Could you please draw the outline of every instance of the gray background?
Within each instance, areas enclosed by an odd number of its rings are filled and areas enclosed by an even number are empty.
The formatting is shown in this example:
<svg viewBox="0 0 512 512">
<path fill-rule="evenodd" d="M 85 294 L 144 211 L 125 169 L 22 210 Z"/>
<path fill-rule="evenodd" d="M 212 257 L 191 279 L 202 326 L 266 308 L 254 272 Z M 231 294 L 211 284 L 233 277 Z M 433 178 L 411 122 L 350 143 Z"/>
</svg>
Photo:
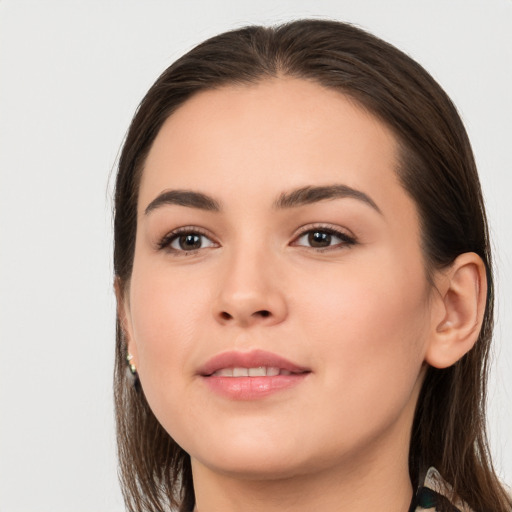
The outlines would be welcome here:
<svg viewBox="0 0 512 512">
<path fill-rule="evenodd" d="M 512 166 L 512 0 L 373 0 L 142 1 L 0 1 L 0 512 L 42 512 L 121 511 L 123 507 L 117 483 L 111 385 L 114 331 L 111 252 L 111 174 L 125 132 L 138 102 L 159 73 L 176 58 L 209 35 L 250 23 L 275 23 L 298 17 L 330 17 L 354 22 L 391 42 L 421 62 L 445 88 L 460 109 L 474 146 L 492 224 L 498 280 L 498 318 L 490 398 L 489 422 L 492 448 L 499 473 L 512 484 L 512 258 L 511 216 Z"/>
</svg>

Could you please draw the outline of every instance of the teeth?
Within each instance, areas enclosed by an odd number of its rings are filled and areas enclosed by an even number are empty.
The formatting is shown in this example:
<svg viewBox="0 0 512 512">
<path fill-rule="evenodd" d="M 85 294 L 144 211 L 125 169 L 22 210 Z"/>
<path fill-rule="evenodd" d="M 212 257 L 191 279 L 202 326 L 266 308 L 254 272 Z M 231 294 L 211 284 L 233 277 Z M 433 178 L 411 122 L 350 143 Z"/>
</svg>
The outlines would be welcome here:
<svg viewBox="0 0 512 512">
<path fill-rule="evenodd" d="M 264 367 L 248 368 L 237 367 L 233 368 L 224 368 L 216 371 L 211 375 L 218 377 L 262 377 L 267 376 L 290 375 L 293 373 L 288 370 L 280 369 L 276 367 Z"/>
<path fill-rule="evenodd" d="M 235 367 L 233 370 L 233 377 L 245 377 L 249 376 L 249 372 L 247 368 L 243 368 Z"/>
<path fill-rule="evenodd" d="M 252 368 L 248 369 L 248 375 L 251 377 L 266 376 L 267 372 L 265 367 L 260 367 L 256 368 Z"/>
<path fill-rule="evenodd" d="M 233 369 L 231 368 L 226 368 L 224 369 L 223 369 L 216 371 L 213 375 L 217 376 L 228 377 L 233 377 Z"/>
</svg>

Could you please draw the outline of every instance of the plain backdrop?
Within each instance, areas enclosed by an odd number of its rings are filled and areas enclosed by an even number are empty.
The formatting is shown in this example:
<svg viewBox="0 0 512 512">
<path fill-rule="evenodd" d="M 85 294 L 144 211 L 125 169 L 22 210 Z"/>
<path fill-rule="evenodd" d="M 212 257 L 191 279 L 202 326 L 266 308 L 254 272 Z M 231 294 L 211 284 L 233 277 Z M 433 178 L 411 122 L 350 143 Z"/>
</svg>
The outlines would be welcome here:
<svg viewBox="0 0 512 512">
<path fill-rule="evenodd" d="M 111 381 L 113 362 L 115 304 L 112 291 L 111 212 L 112 169 L 130 119 L 144 93 L 164 68 L 195 44 L 218 32 L 252 23 L 272 24 L 300 17 L 326 17 L 353 22 L 398 46 L 424 65 L 449 93 L 461 112 L 474 147 L 492 227 L 498 283 L 498 310 L 489 404 L 490 439 L 499 474 L 512 484 L 512 154 L 512 0 L 306 0 L 72 1 L 0 1 L 0 512 L 121 512 L 123 505 L 117 481 Z"/>
</svg>

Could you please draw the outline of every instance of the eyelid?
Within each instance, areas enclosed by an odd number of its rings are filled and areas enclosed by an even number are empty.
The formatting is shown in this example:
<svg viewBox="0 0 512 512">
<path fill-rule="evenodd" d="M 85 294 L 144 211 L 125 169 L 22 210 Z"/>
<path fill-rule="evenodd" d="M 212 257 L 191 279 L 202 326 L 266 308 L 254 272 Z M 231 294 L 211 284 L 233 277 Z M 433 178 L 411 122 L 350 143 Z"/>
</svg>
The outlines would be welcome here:
<svg viewBox="0 0 512 512">
<path fill-rule="evenodd" d="M 326 232 L 342 240 L 342 242 L 331 246 L 323 247 L 309 247 L 318 252 L 333 250 L 353 245 L 357 242 L 355 235 L 349 230 L 332 224 L 320 223 L 313 223 L 301 227 L 290 244 L 301 247 L 308 247 L 297 242 L 301 237 L 308 233 L 313 231 Z M 220 246 L 213 235 L 203 228 L 197 226 L 191 225 L 177 228 L 165 234 L 156 244 L 157 250 L 164 250 L 177 256 L 194 254 L 203 249 L 212 248 L 210 247 L 202 247 L 197 249 L 185 250 L 172 248 L 171 243 L 175 241 L 180 234 L 197 234 L 205 237 L 217 247 Z"/>
<path fill-rule="evenodd" d="M 214 237 L 206 230 L 197 226 L 192 225 L 188 226 L 184 226 L 174 229 L 167 233 L 157 241 L 156 246 L 157 250 L 163 250 L 174 254 L 177 256 L 191 254 L 205 248 L 193 249 L 189 251 L 175 249 L 170 247 L 170 244 L 181 234 L 194 233 L 203 236 L 217 246 L 219 246 L 218 242 L 216 242 Z"/>
<path fill-rule="evenodd" d="M 314 250 L 321 252 L 329 250 L 334 250 L 339 248 L 353 245 L 357 243 L 357 237 L 349 230 L 332 224 L 315 223 L 304 226 L 302 226 L 297 234 L 293 237 L 292 245 L 297 245 L 301 247 L 307 247 L 309 246 L 300 245 L 295 242 L 306 234 L 313 231 L 326 232 L 341 239 L 343 243 L 325 247 L 309 247 Z"/>
</svg>

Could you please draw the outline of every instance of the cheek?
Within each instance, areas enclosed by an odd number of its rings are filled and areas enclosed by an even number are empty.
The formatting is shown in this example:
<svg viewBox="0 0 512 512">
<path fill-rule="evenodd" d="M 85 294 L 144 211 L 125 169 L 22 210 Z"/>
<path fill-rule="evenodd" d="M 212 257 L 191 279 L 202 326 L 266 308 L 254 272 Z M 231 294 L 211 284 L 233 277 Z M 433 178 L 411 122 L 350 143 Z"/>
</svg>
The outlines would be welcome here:
<svg viewBox="0 0 512 512">
<path fill-rule="evenodd" d="M 185 367 L 191 353 L 195 348 L 193 341 L 197 334 L 197 330 L 204 322 L 208 298 L 198 282 L 191 282 L 164 268 L 159 268 L 158 264 L 146 265 L 134 265 L 130 294 L 133 335 L 138 357 L 138 372 L 143 384 L 159 386 L 163 381 L 176 380 Z"/>
<path fill-rule="evenodd" d="M 358 410 L 363 403 L 370 407 L 378 406 L 377 400 L 384 404 L 386 400 L 381 391 L 385 388 L 391 400 L 396 400 L 396 405 L 405 400 L 411 392 L 421 369 L 425 346 L 429 330 L 427 285 L 420 266 L 409 274 L 399 266 L 386 265 L 386 260 L 381 258 L 379 266 L 365 266 L 361 272 L 352 266 L 350 273 L 333 273 L 325 286 L 315 292 L 309 292 L 309 300 L 301 314 L 303 330 L 308 340 L 315 340 L 317 348 L 317 363 L 321 368 L 328 388 L 335 393 L 344 390 L 337 403 L 351 401 L 341 406 L 346 410 Z"/>
<path fill-rule="evenodd" d="M 185 427 L 180 420 L 190 403 L 182 398 L 190 395 L 190 383 L 193 370 L 189 363 L 198 347 L 194 341 L 198 336 L 198 328 L 204 324 L 206 297 L 197 287 L 197 283 L 183 282 L 175 275 L 170 275 L 169 271 L 154 265 L 146 266 L 134 267 L 131 285 L 131 305 L 133 336 L 137 354 L 137 370 L 145 395 L 154 414 L 169 433 L 181 439 L 180 433 Z"/>
<path fill-rule="evenodd" d="M 378 346 L 388 343 L 401 334 L 412 334 L 425 324 L 428 317 L 428 287 L 420 264 L 408 269 L 396 262 L 386 262 L 385 257 L 375 257 L 372 265 L 368 264 L 352 265 L 319 275 L 310 272 L 311 280 L 302 280 L 302 288 L 293 294 L 299 297 L 297 307 L 303 308 L 301 315 L 311 312 L 305 325 L 337 331 L 340 339 L 357 337 L 359 341 L 358 346 L 376 342 L 373 336 L 364 336 L 371 332 L 380 333 Z"/>
</svg>

